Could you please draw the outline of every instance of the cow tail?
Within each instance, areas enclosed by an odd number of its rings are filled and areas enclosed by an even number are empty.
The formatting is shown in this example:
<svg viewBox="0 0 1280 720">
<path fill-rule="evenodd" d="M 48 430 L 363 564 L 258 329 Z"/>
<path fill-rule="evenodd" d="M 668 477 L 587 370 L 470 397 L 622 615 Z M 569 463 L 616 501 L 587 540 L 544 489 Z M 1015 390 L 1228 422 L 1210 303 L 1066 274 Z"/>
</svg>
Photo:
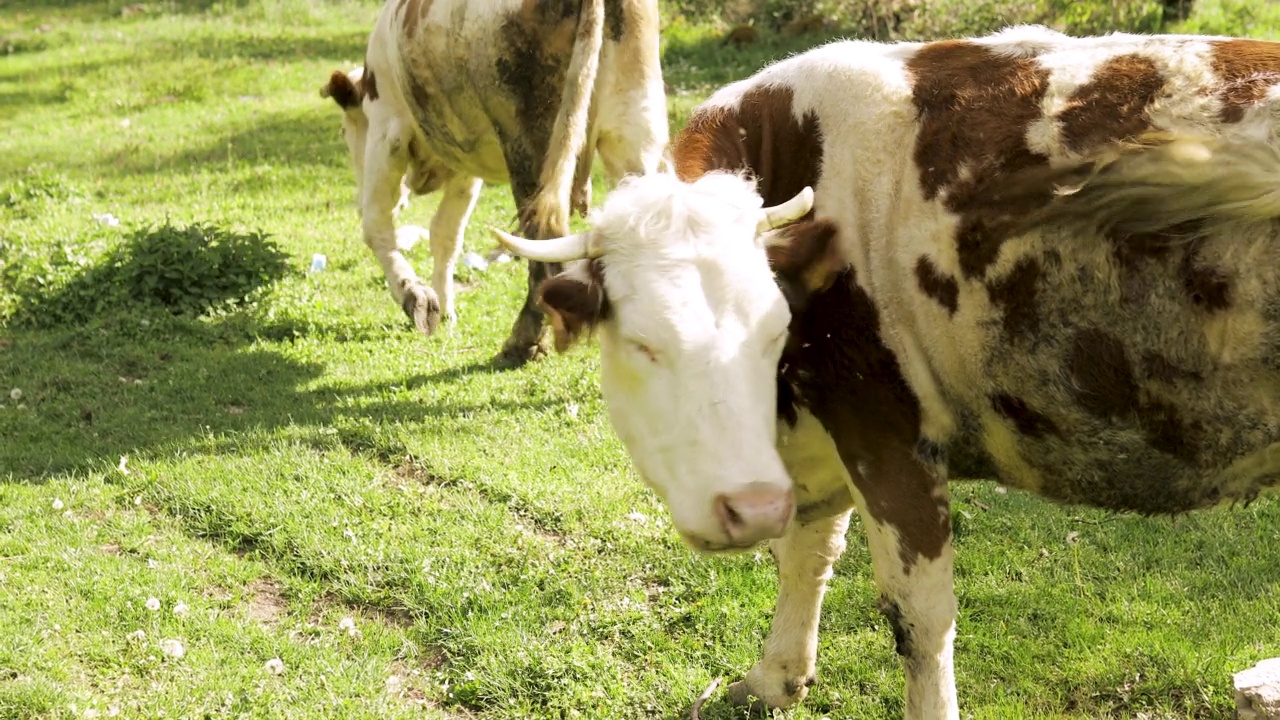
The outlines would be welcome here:
<svg viewBox="0 0 1280 720">
<path fill-rule="evenodd" d="M 603 0 L 585 0 L 580 9 L 574 44 L 548 149 L 540 174 L 538 189 L 526 211 L 539 237 L 555 236 L 567 234 L 573 179 L 579 156 L 585 149 L 593 93 L 598 73 L 603 42 L 604 11 Z"/>
<path fill-rule="evenodd" d="M 1056 170 L 1059 197 L 1030 219 L 1035 226 L 1046 222 L 1091 225 L 1092 229 L 1125 234 L 1163 232 L 1171 228 L 1192 224 L 1200 228 L 1194 235 L 1207 231 L 1207 224 L 1222 222 L 1268 222 L 1280 217 L 1280 150 L 1271 140 L 1247 135 L 1206 137 L 1167 133 L 1152 133 L 1130 146 L 1119 146 L 1106 155 L 1076 167 Z"/>
</svg>

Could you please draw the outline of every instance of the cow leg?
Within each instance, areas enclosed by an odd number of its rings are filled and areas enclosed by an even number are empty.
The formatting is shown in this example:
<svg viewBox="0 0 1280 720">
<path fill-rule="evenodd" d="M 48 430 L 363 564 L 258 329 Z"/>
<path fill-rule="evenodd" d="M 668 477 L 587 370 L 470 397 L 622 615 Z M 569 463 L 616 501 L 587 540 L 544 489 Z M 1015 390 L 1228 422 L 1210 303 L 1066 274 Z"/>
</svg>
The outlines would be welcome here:
<svg viewBox="0 0 1280 720">
<path fill-rule="evenodd" d="M 433 261 L 432 287 L 440 301 L 441 313 L 445 320 L 451 322 L 456 321 L 455 294 L 453 282 L 457 261 L 463 247 L 464 232 L 480 193 L 483 181 L 478 178 L 456 175 L 446 181 L 442 190 L 442 199 L 432 219 L 430 231 L 430 249 Z"/>
<path fill-rule="evenodd" d="M 845 550 L 845 536 L 851 512 L 848 508 L 834 515 L 809 522 L 792 522 L 784 536 L 769 543 L 779 573 L 779 591 L 774 616 L 761 658 L 742 680 L 729 686 L 730 701 L 737 705 L 762 704 L 768 708 L 785 708 L 802 701 L 815 680 L 819 620 L 822 602 L 834 563 Z"/>
<path fill-rule="evenodd" d="M 550 328 L 545 325 L 544 314 L 537 304 L 538 291 L 542 283 L 562 271 L 562 264 L 529 261 L 526 298 L 512 326 L 509 336 L 495 361 L 499 366 L 512 368 L 521 366 L 528 362 L 548 355 L 550 351 L 549 334 Z M 525 237 L 542 239 L 567 233 L 568 212 L 566 207 L 564 217 L 554 218 L 535 217 L 528 206 L 538 188 L 537 165 L 531 162 L 519 146 L 504 138 L 511 188 L 520 219 L 519 234 Z M 535 156 L 546 156 L 544 152 Z"/>
<path fill-rule="evenodd" d="M 496 362 L 505 367 L 516 367 L 549 354 L 549 329 L 544 322 L 544 314 L 537 304 L 537 294 L 542 282 L 562 272 L 562 265 L 558 263 L 548 263 L 529 261 L 526 298 L 499 356 Z"/>
<path fill-rule="evenodd" d="M 407 143 L 396 137 L 399 128 L 392 127 L 376 135 L 371 126 L 365 154 L 361 204 L 364 241 L 374 254 L 383 270 L 392 296 L 420 331 L 430 336 L 439 322 L 440 308 L 438 297 L 418 276 L 397 244 L 394 217 L 402 197 L 402 181 L 408 164 Z"/>
<path fill-rule="evenodd" d="M 849 488 L 849 477 L 830 437 L 811 413 L 800 409 L 794 426 L 779 422 L 778 450 L 788 473 L 794 480 L 797 515 L 784 536 L 769 543 L 779 576 L 779 592 L 772 625 L 761 658 L 743 680 L 729 687 L 731 702 L 742 705 L 757 697 L 757 704 L 772 708 L 784 708 L 803 700 L 814 681 L 821 605 L 834 563 L 842 553 L 853 501 Z"/>
<path fill-rule="evenodd" d="M 879 606 L 891 625 L 898 654 L 902 657 L 906 681 L 906 720 L 958 720 L 959 715 L 954 682 L 953 651 L 957 607 L 953 586 L 953 550 L 951 545 L 949 503 L 943 467 L 920 460 L 907 450 L 896 456 L 891 449 L 875 462 L 858 462 L 851 470 L 855 492 L 855 501 L 867 533 L 875 581 L 881 596 Z"/>
</svg>

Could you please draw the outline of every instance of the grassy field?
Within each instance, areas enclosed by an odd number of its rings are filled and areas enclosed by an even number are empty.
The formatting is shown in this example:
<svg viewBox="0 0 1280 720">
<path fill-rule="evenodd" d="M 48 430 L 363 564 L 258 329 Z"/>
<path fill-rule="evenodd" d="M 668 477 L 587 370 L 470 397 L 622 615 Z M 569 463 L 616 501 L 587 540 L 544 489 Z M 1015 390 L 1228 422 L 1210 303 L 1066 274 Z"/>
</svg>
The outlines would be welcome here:
<svg viewBox="0 0 1280 720">
<path fill-rule="evenodd" d="M 0 340 L 0 719 L 106 717 L 384 718 L 431 717 L 679 718 L 715 676 L 739 677 L 757 659 L 774 601 L 775 577 L 767 553 L 709 559 L 683 548 L 655 500 L 634 477 L 602 410 L 590 347 L 502 373 L 490 366 L 524 293 L 522 263 L 462 272 L 459 325 L 425 340 L 396 309 L 360 236 L 335 108 L 316 94 L 328 72 L 358 60 L 376 4 L 296 0 L 154 3 L 11 0 L 0 5 Z M 1280 652 L 1280 503 L 1168 519 L 1118 517 L 1057 507 L 983 481 L 955 486 L 959 592 L 958 683 L 966 718 L 1230 717 L 1230 674 Z M 889 630 L 876 608 L 865 544 L 856 522 L 825 606 L 818 687 L 788 718 L 901 716 L 902 681 Z M 710 90 L 816 38 L 722 48 L 712 27 L 678 24 L 667 31 L 664 57 L 675 124 Z M 487 252 L 486 226 L 512 227 L 513 207 L 506 187 L 487 188 L 468 233 L 468 249 Z M 220 300 L 216 310 L 192 318 L 135 299 L 158 288 L 179 289 L 172 301 Z M 1200 28 L 1237 20 L 1230 6 L 1207 3 Z M 703 710 L 708 719 L 741 717 L 719 692 Z M 403 220 L 426 225 L 434 200 L 416 201 Z M 313 252 L 328 254 L 328 270 L 306 273 Z"/>
</svg>

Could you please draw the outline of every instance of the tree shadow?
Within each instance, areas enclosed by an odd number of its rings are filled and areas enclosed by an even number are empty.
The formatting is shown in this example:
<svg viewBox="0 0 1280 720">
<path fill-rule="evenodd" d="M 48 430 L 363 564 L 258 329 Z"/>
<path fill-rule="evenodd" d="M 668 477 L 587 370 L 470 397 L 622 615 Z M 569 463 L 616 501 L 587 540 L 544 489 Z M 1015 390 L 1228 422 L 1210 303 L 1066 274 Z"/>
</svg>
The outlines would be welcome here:
<svg viewBox="0 0 1280 720">
<path fill-rule="evenodd" d="M 230 158 L 250 162 L 293 167 L 312 165 L 347 168 L 346 151 L 339 136 L 341 121 L 337 111 L 320 105 L 317 96 L 317 107 L 267 115 L 250 116 L 221 133 L 210 132 L 206 141 L 173 154 L 160 156 L 139 153 L 136 148 L 124 148 L 104 156 L 100 163 L 101 169 L 124 174 L 139 175 L 171 171 L 180 171 L 214 162 L 224 163 Z"/>
<path fill-rule="evenodd" d="M 379 428 L 396 423 L 467 419 L 482 413 L 543 411 L 558 403 L 549 399 L 422 402 L 420 398 L 385 397 L 387 388 L 379 383 L 341 387 L 310 387 L 326 373 L 323 363 L 298 360 L 281 351 L 257 346 L 243 323 L 178 320 L 143 327 L 128 315 L 60 329 L 13 329 L 0 336 L 0 384 L 6 393 L 17 388 L 22 396 L 0 399 L 0 482 L 38 482 L 51 475 L 114 467 L 121 456 L 144 452 L 181 452 L 198 442 L 216 448 L 263 442 L 260 432 L 294 425 L 334 428 L 340 442 L 354 452 L 387 455 Z M 436 373 L 437 382 L 467 373 L 468 366 Z"/>
</svg>

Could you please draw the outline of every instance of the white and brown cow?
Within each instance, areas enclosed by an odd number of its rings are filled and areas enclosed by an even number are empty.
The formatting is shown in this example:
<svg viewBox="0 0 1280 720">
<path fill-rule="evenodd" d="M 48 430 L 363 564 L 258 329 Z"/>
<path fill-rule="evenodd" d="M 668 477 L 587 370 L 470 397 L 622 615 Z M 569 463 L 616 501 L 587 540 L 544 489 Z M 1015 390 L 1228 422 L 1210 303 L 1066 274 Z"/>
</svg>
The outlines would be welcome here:
<svg viewBox="0 0 1280 720">
<path fill-rule="evenodd" d="M 541 290 L 562 347 L 591 331 L 600 339 L 602 390 L 613 424 L 642 478 L 663 498 L 682 537 L 702 551 L 737 549 L 768 538 L 781 575 L 777 610 L 762 658 L 730 694 L 782 708 L 803 699 L 814 676 L 820 603 L 854 507 L 868 532 L 873 573 L 905 667 L 908 718 L 958 718 L 952 654 L 956 617 L 947 477 L 989 477 L 1061 502 L 1149 514 L 1174 513 L 1253 497 L 1280 475 L 1280 44 L 1211 37 L 1112 35 L 1078 40 L 1038 27 L 1020 27 L 979 39 L 923 43 L 838 42 L 783 61 L 721 90 L 699 108 L 673 145 L 677 172 L 627 180 L 606 199 L 583 234 L 535 244 L 507 236 L 506 243 L 527 256 L 575 263 Z"/>
<path fill-rule="evenodd" d="M 387 0 L 370 36 L 364 66 L 348 73 L 334 72 L 321 92 L 343 108 L 343 131 L 356 175 L 364 239 L 380 262 L 394 299 L 423 332 L 430 336 L 442 316 L 451 321 L 455 316 L 452 280 L 466 225 L 484 182 L 510 184 L 520 216 L 520 232 L 537 237 L 567 233 L 571 205 L 583 213 L 589 203 L 591 164 L 598 150 L 611 183 L 625 174 L 657 171 L 668 140 L 665 94 L 659 62 L 657 0 L 498 0 L 481 4 L 464 0 Z M 443 191 L 428 234 L 434 266 L 431 289 L 422 282 L 396 242 L 394 216 L 410 192 L 424 194 Z M 529 265 L 529 293 L 500 356 L 505 363 L 517 365 L 544 353 L 543 318 L 534 294 L 541 281 L 560 270 L 534 261 Z"/>
</svg>

